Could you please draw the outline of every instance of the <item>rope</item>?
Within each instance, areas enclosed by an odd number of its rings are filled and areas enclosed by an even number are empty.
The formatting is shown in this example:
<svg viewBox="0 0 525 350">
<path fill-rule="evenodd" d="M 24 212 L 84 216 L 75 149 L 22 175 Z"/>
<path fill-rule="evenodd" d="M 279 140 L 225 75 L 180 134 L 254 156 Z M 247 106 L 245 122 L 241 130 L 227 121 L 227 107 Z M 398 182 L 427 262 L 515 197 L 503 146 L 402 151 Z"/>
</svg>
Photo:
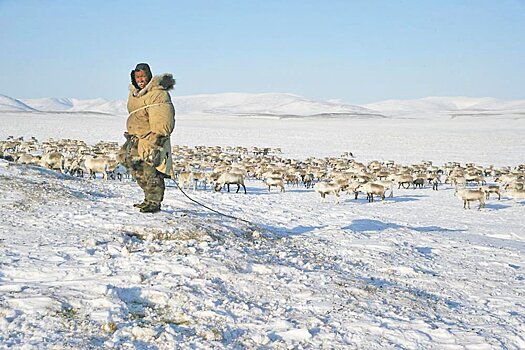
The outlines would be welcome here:
<svg viewBox="0 0 525 350">
<path fill-rule="evenodd" d="M 227 217 L 236 220 L 244 222 L 251 225 L 258 226 L 258 225 L 250 221 L 244 219 L 220 212 L 203 204 L 192 198 L 184 192 L 184 191 L 179 185 L 175 179 L 173 177 L 172 181 L 173 180 L 177 187 L 182 193 L 184 196 L 190 200 L 198 205 L 203 207 L 221 216 Z M 172 171 L 174 177 L 176 175 L 172 166 Z"/>
<path fill-rule="evenodd" d="M 131 112 L 129 112 L 128 117 L 132 115 L 134 113 L 141 110 L 154 106 L 166 104 L 172 104 L 172 102 L 161 102 L 163 103 L 158 103 L 144 106 L 135 110 Z"/>
</svg>

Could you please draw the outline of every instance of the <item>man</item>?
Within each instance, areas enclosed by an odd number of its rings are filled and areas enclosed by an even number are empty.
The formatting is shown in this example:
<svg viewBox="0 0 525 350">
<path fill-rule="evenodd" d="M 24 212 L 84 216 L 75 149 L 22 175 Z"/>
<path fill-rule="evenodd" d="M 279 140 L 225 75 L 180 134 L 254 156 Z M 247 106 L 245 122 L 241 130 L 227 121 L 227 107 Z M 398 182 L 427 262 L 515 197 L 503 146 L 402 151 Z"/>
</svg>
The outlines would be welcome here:
<svg viewBox="0 0 525 350">
<path fill-rule="evenodd" d="M 131 83 L 127 106 L 129 114 L 127 121 L 126 143 L 123 147 L 121 157 L 122 161 L 131 172 L 144 192 L 144 201 L 133 205 L 145 213 L 154 213 L 160 211 L 165 189 L 164 178 L 173 176 L 172 171 L 172 161 L 170 137 L 175 125 L 175 110 L 168 91 L 172 89 L 175 83 L 172 75 L 167 73 L 159 75 L 153 77 L 149 65 L 145 63 L 139 63 L 131 73 Z"/>
</svg>

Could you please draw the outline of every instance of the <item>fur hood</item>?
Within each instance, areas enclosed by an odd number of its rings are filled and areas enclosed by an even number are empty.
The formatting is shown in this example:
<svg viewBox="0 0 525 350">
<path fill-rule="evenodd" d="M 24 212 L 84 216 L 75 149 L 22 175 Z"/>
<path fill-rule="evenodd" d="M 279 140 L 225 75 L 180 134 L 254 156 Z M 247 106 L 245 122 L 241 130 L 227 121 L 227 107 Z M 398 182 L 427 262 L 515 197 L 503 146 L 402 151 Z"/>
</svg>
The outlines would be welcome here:
<svg viewBox="0 0 525 350">
<path fill-rule="evenodd" d="M 130 84 L 130 90 L 135 97 L 143 96 L 150 91 L 157 90 L 170 90 L 174 88 L 175 82 L 173 75 L 168 73 L 158 75 L 154 76 L 148 84 L 144 88 L 140 90 L 136 88 L 133 84 Z"/>
</svg>

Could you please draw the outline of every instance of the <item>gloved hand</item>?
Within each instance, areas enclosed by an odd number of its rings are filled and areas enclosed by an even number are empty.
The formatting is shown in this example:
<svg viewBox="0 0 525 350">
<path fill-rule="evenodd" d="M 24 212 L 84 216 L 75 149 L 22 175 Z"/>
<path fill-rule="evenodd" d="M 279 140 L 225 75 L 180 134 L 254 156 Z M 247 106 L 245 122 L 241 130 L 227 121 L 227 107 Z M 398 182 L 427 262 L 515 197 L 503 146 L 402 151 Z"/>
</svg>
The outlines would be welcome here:
<svg viewBox="0 0 525 350">
<path fill-rule="evenodd" d="M 150 133 L 147 137 L 149 145 L 150 150 L 145 161 L 150 164 L 156 167 L 162 164 L 163 160 L 167 158 L 167 154 L 163 154 L 166 152 L 162 152 L 164 143 L 170 137 L 154 133 Z"/>
<path fill-rule="evenodd" d="M 160 146 L 164 145 L 165 141 L 171 136 L 167 135 L 169 136 L 164 136 L 160 134 L 152 133 L 150 134 L 153 140 L 155 145 Z"/>
<path fill-rule="evenodd" d="M 129 169 L 135 161 L 136 163 L 139 158 L 137 151 L 137 146 L 138 138 L 134 135 L 127 133 L 129 132 L 124 132 L 123 136 L 127 139 L 120 149 L 117 155 L 117 161 L 121 164 L 125 166 Z"/>
</svg>

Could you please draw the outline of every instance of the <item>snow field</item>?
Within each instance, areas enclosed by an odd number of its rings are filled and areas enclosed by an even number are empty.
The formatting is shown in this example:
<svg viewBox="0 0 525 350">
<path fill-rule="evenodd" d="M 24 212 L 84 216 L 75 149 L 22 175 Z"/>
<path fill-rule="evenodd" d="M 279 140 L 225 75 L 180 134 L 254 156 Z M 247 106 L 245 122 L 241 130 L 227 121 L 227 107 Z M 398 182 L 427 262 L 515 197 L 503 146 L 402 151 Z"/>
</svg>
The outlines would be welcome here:
<svg viewBox="0 0 525 350">
<path fill-rule="evenodd" d="M 446 184 L 438 190 L 395 190 L 394 198 L 372 203 L 343 194 L 338 206 L 330 196 L 325 204 L 311 189 L 287 187 L 285 193 L 268 192 L 260 181 L 248 180 L 248 195 L 207 191 L 187 191 L 190 196 L 225 213 L 251 221 L 251 225 L 213 214 L 187 200 L 169 182 L 162 214 L 142 215 L 130 206 L 143 198 L 136 183 L 75 179 L 40 168 L 13 165 L 0 160 L 0 348 L 111 348 L 170 349 L 178 347 L 198 348 L 318 348 L 340 349 L 427 348 L 450 349 L 525 348 L 524 267 L 525 238 L 524 201 L 488 199 L 486 208 L 466 210 Z M 334 118 L 247 118 L 228 115 L 178 114 L 172 144 L 201 145 L 280 147 L 288 158 L 337 156 L 351 150 L 360 162 L 394 160 L 405 165 L 431 159 L 438 166 L 450 161 L 473 162 L 483 165 L 514 166 L 523 163 L 525 125 L 521 113 L 464 116 L 421 111 L 421 115 L 401 114 L 396 118 L 366 119 Z M 125 117 L 87 112 L 66 113 L 0 112 L 0 137 L 74 138 L 93 143 L 103 140 L 123 141 Z"/>
<path fill-rule="evenodd" d="M 343 194 L 340 205 L 333 204 L 333 197 L 323 204 L 313 190 L 287 186 L 287 193 L 268 192 L 260 181 L 248 181 L 248 195 L 207 191 L 187 191 L 190 196 L 225 213 L 255 222 L 255 226 L 218 216 L 190 203 L 172 185 L 168 188 L 162 214 L 141 215 L 130 205 L 140 199 L 140 190 L 135 183 L 76 179 L 35 167 L 9 166 L 3 161 L 0 169 L 1 231 L 0 343 L 8 347 L 116 347 L 169 348 L 181 344 L 201 348 L 261 347 L 284 348 L 291 346 L 317 348 L 443 348 L 448 349 L 522 347 L 525 309 L 520 301 L 524 293 L 523 254 L 525 248 L 524 205 L 505 198 L 488 200 L 485 210 L 464 210 L 451 189 L 396 190 L 394 198 L 372 203 Z"/>
</svg>

